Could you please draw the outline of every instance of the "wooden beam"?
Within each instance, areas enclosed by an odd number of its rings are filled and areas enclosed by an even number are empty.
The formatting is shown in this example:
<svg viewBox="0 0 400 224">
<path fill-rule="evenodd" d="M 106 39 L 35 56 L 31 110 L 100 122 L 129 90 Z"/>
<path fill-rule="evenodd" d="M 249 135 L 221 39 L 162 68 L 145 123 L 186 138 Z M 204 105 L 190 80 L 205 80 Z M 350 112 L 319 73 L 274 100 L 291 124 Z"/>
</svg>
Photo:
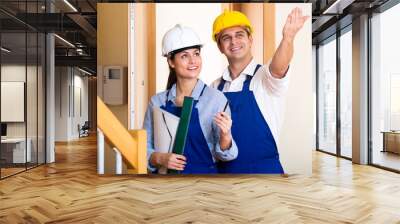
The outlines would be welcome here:
<svg viewBox="0 0 400 224">
<path fill-rule="evenodd" d="M 145 130 L 128 130 L 131 135 L 136 141 L 138 151 L 137 154 L 138 154 L 137 159 L 137 168 L 132 170 L 128 168 L 128 173 L 137 174 L 147 174 L 147 134 Z"/>
<path fill-rule="evenodd" d="M 271 60 L 276 48 L 275 39 L 275 4 L 271 3 L 265 3 L 263 7 L 264 10 L 263 15 L 264 24 L 263 35 L 264 36 L 263 41 L 264 41 L 263 46 L 264 46 L 263 51 L 263 61 L 265 65 L 269 60 Z"/>
<path fill-rule="evenodd" d="M 150 4 L 146 4 L 147 8 L 147 33 L 148 43 L 147 42 L 148 53 L 148 102 L 150 101 L 151 97 L 152 96 L 156 94 L 156 36 L 154 35 L 156 32 L 156 12 L 155 3 L 148 3 Z"/>
<path fill-rule="evenodd" d="M 147 168 L 146 143 L 146 132 L 143 130 L 138 130 L 129 132 L 98 96 L 97 99 L 97 110 L 98 126 L 104 134 L 108 141 L 119 150 L 124 158 L 128 163 L 127 165 L 134 168 L 139 173 L 146 173 L 143 169 L 145 163 Z"/>
<path fill-rule="evenodd" d="M 222 12 L 227 11 L 225 10 L 231 11 L 235 10 L 236 11 L 241 11 L 241 3 L 221 3 L 221 6 Z"/>
</svg>

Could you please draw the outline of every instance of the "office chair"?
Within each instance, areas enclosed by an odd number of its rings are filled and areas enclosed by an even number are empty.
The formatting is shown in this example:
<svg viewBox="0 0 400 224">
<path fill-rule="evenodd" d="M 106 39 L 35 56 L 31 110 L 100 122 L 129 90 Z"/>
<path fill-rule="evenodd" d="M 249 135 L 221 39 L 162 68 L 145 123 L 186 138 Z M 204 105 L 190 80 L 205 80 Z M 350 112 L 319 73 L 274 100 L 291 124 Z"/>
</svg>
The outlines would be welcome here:
<svg viewBox="0 0 400 224">
<path fill-rule="evenodd" d="M 89 131 L 90 127 L 89 121 L 85 121 L 84 126 L 83 124 L 80 128 L 79 126 L 81 125 L 78 125 L 79 133 L 79 138 L 82 137 L 87 137 L 89 135 Z"/>
</svg>

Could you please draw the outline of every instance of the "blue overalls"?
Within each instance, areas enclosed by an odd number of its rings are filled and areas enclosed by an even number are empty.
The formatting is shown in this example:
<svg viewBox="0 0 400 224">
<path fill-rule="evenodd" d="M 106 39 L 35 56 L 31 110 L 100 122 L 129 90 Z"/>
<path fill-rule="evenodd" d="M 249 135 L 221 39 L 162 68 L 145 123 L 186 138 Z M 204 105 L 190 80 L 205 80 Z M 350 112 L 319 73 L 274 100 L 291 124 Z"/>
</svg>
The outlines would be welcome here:
<svg viewBox="0 0 400 224">
<path fill-rule="evenodd" d="M 231 111 L 232 121 L 232 133 L 239 150 L 238 156 L 235 160 L 224 162 L 222 161 L 218 163 L 218 168 L 220 173 L 236 173 L 255 174 L 259 173 L 268 174 L 280 174 L 284 172 L 280 162 L 276 143 L 270 129 L 259 108 L 253 92 L 249 89 L 252 76 L 247 76 L 243 86 L 242 91 L 236 92 L 224 92 L 225 96 L 228 98 Z M 223 78 L 218 86 L 218 90 L 222 91 L 225 83 Z M 254 74 L 261 66 L 262 65 L 257 65 Z"/>
<path fill-rule="evenodd" d="M 217 173 L 217 169 L 212 157 L 209 147 L 203 133 L 200 125 L 198 109 L 196 107 L 198 100 L 195 100 L 193 106 L 187 137 L 184 150 L 184 155 L 186 158 L 186 165 L 184 169 L 181 173 L 186 174 L 202 174 Z M 176 107 L 172 101 L 168 101 L 169 91 L 167 91 L 167 97 L 165 106 L 160 107 L 163 109 L 179 117 L 180 117 L 181 113 L 182 107 Z M 204 91 L 207 86 L 205 84 L 198 99 L 200 99 Z"/>
</svg>

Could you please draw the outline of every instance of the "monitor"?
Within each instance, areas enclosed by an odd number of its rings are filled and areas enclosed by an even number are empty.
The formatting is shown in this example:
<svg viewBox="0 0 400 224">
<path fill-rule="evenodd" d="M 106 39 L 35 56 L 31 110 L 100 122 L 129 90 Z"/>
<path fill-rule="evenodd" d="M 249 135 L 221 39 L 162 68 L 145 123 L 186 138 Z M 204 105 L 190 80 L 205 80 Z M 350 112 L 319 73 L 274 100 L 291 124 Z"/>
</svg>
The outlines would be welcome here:
<svg viewBox="0 0 400 224">
<path fill-rule="evenodd" d="M 5 123 L 1 123 L 1 136 L 7 136 L 7 124 Z"/>
</svg>

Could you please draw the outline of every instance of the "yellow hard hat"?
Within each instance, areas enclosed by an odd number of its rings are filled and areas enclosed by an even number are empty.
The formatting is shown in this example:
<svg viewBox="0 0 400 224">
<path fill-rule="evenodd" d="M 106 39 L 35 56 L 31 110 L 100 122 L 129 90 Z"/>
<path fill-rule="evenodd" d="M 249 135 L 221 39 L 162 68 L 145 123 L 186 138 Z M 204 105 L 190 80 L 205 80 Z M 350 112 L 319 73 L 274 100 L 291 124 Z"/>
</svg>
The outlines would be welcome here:
<svg viewBox="0 0 400 224">
<path fill-rule="evenodd" d="M 218 16 L 215 20 L 213 24 L 213 33 L 212 37 L 214 41 L 218 41 L 216 39 L 216 35 L 222 31 L 224 29 L 236 26 L 245 26 L 249 28 L 250 33 L 252 33 L 253 29 L 248 18 L 242 13 L 238 11 L 224 11 L 223 13 Z"/>
</svg>

